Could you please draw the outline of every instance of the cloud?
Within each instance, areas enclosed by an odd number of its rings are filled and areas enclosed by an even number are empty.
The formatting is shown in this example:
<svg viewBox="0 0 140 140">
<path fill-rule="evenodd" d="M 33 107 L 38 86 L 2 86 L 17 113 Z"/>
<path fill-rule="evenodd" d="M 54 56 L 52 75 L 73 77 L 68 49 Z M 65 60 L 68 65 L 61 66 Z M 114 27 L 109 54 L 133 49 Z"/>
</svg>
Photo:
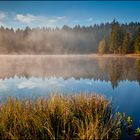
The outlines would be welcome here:
<svg viewBox="0 0 140 140">
<path fill-rule="evenodd" d="M 64 16 L 42 16 L 38 15 L 26 14 L 25 15 L 21 14 L 16 14 L 14 19 L 18 22 L 22 23 L 27 24 L 30 26 L 38 27 L 38 26 L 42 27 L 40 26 L 47 26 L 54 27 L 58 25 L 62 24 L 66 22 L 66 17 Z"/>
<path fill-rule="evenodd" d="M 1 91 L 5 91 L 9 88 L 1 81 L 0 82 L 0 89 Z"/>
<path fill-rule="evenodd" d="M 93 18 L 90 18 L 86 19 L 87 22 L 89 22 L 93 21 Z"/>
<path fill-rule="evenodd" d="M 50 26 L 56 26 L 61 23 L 62 24 L 65 22 L 66 18 L 65 16 L 59 16 L 55 17 L 45 17 L 44 20 L 45 18 L 44 23 L 46 22 L 46 24 L 48 24 Z"/>
<path fill-rule="evenodd" d="M 49 16 L 41 15 L 36 15 L 29 13 L 22 14 L 20 13 L 10 12 L 0 11 L 0 26 L 9 27 L 18 28 L 22 28 L 20 27 L 24 28 L 25 26 L 36 27 L 44 27 L 42 26 L 54 27 L 58 26 L 59 27 L 63 26 L 63 25 L 68 23 L 68 20 L 66 16 L 62 15 L 57 16 L 53 15 L 47 15 Z"/>
<path fill-rule="evenodd" d="M 4 19 L 6 16 L 7 18 L 7 12 L 4 12 L 0 11 L 0 21 Z"/>
<path fill-rule="evenodd" d="M 0 24 L 1 26 L 5 26 L 6 24 L 5 25 L 4 21 L 8 14 L 9 13 L 0 11 Z"/>
<path fill-rule="evenodd" d="M 60 19 L 65 19 L 67 17 L 63 16 L 58 17 L 60 16 L 56 17 L 57 19 L 62 20 Z"/>
<path fill-rule="evenodd" d="M 81 22 L 78 20 L 73 20 L 74 24 L 75 23 Z"/>
<path fill-rule="evenodd" d="M 5 26 L 5 25 L 1 20 L 0 22 L 0 26 Z"/>
<path fill-rule="evenodd" d="M 55 19 L 51 19 L 47 21 L 50 23 L 56 23 L 58 21 Z"/>
<path fill-rule="evenodd" d="M 39 16 L 35 16 L 30 14 L 23 15 L 21 14 L 17 14 L 15 18 L 15 20 L 16 20 L 22 23 L 27 23 L 25 24 L 31 23 L 31 22 L 40 20 L 40 17 Z"/>
<path fill-rule="evenodd" d="M 26 88 L 31 89 L 38 87 L 41 87 L 42 85 L 42 84 L 38 82 L 34 82 L 30 80 L 26 81 L 20 83 L 16 85 L 18 89 L 22 89 Z"/>
<path fill-rule="evenodd" d="M 66 86 L 56 79 L 50 79 L 46 81 L 39 79 L 35 79 L 37 78 L 31 79 L 30 77 L 30 79 L 16 84 L 16 87 L 19 89 L 23 89 L 27 88 L 27 89 L 42 88 L 46 88 L 50 87 L 48 88 L 53 87 L 53 88 L 56 87 L 62 87 Z M 1 82 L 0 84 L 1 86 Z"/>
</svg>

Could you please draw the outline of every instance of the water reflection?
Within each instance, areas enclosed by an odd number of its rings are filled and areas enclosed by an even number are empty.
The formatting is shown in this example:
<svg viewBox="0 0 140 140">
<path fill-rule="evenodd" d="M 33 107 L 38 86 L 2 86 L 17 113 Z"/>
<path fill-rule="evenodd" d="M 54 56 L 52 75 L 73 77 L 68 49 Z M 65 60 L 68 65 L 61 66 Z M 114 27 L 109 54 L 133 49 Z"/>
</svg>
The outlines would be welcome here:
<svg viewBox="0 0 140 140">
<path fill-rule="evenodd" d="M 0 80 L 0 94 L 2 98 L 6 98 L 9 96 L 15 96 L 19 98 L 27 97 L 32 99 L 32 98 L 40 96 L 47 96 L 51 93 L 56 93 L 56 92 L 60 93 L 69 94 L 79 94 L 79 92 L 89 93 L 92 92 L 100 93 L 104 95 L 108 98 L 109 98 L 115 94 L 123 94 L 127 93 L 128 94 L 133 91 L 134 92 L 135 91 L 136 93 L 140 92 L 140 88 L 138 82 L 135 81 L 131 82 L 127 80 L 125 81 L 121 81 L 117 88 L 115 89 L 112 88 L 112 86 L 111 82 L 101 81 L 102 80 L 87 79 L 79 78 L 81 79 L 77 80 L 74 78 L 73 77 L 66 80 L 62 77 L 56 78 L 57 77 L 43 78 L 45 79 L 32 77 L 28 78 L 22 77 L 20 78 L 16 76 L 13 78 L 6 79 L 4 80 Z M 0 100 L 2 100 L 1 97 Z"/>
<path fill-rule="evenodd" d="M 136 81 L 140 83 L 140 58 L 120 57 L 114 58 L 116 57 L 103 57 L 81 56 L 74 56 L 76 57 L 70 56 L 64 56 L 66 57 L 60 56 L 52 56 L 54 57 L 46 56 L 18 56 L 20 57 L 15 56 L 3 57 L 1 55 L 0 60 L 1 58 L 0 67 L 0 78 L 3 79 L 14 77 L 15 75 L 19 77 L 24 77 L 29 78 L 33 76 L 34 77 L 42 77 L 42 78 L 54 76 L 57 77 L 63 77 L 64 79 L 68 79 L 72 77 L 76 79 L 84 78 L 98 80 L 98 79 L 102 81 L 110 81 L 112 85 L 113 89 L 117 87 L 120 81 L 128 80 L 131 81 Z"/>
</svg>

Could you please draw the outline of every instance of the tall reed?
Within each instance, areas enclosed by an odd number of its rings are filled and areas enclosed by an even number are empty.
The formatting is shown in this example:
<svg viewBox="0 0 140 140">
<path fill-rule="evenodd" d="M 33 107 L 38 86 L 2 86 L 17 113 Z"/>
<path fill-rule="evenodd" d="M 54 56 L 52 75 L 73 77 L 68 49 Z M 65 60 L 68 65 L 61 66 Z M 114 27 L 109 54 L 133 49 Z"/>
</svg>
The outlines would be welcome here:
<svg viewBox="0 0 140 140">
<path fill-rule="evenodd" d="M 35 100 L 21 100 L 9 98 L 6 103 L 1 104 L 0 109 L 0 138 L 3 139 L 96 139 L 109 139 L 113 138 L 118 139 L 121 133 L 121 117 L 113 115 L 111 102 L 106 100 L 103 96 L 101 96 L 94 94 L 86 95 L 88 94 L 79 94 L 81 95 L 65 96 L 59 95 L 55 95 L 49 98 L 45 99 L 39 98 Z"/>
</svg>

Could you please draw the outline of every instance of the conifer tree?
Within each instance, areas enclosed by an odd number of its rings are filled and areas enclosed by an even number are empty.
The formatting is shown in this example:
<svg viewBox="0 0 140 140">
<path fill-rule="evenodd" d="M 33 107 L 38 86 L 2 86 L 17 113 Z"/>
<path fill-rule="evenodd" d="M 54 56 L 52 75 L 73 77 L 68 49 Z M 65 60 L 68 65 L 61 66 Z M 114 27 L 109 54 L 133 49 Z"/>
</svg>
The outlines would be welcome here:
<svg viewBox="0 0 140 140">
<path fill-rule="evenodd" d="M 115 18 L 112 23 L 112 26 L 110 38 L 109 50 L 112 54 L 115 50 L 116 46 L 116 23 Z"/>
<path fill-rule="evenodd" d="M 125 54 L 129 52 L 130 44 L 130 37 L 129 33 L 125 33 L 125 34 L 122 47 L 122 53 Z"/>
<path fill-rule="evenodd" d="M 119 51 L 120 52 L 121 47 L 122 49 L 123 38 L 124 34 L 123 31 L 120 26 L 119 23 L 114 20 L 113 19 L 112 25 L 112 29 L 110 37 L 109 51 L 112 53 L 115 53 Z"/>
<path fill-rule="evenodd" d="M 138 33 L 137 37 L 135 41 L 134 48 L 134 52 L 138 54 L 139 52 L 140 54 L 140 27 L 138 30 Z"/>
<path fill-rule="evenodd" d="M 99 42 L 98 51 L 99 54 L 104 54 L 105 53 L 106 45 L 105 39 L 103 39 Z"/>
</svg>

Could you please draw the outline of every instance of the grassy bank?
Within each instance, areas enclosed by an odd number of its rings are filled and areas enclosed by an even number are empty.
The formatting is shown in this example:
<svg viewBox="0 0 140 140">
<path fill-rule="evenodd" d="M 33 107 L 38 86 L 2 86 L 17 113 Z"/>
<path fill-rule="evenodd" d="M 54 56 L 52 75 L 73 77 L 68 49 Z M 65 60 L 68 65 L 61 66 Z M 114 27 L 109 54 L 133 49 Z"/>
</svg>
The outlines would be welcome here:
<svg viewBox="0 0 140 140">
<path fill-rule="evenodd" d="M 91 95 L 79 94 L 81 95 L 69 96 L 61 96 L 57 95 L 47 99 L 38 99 L 34 101 L 28 100 L 24 100 L 10 99 L 9 97 L 8 101 L 0 106 L 0 138 L 3 139 L 110 139 L 112 138 L 117 139 L 120 137 L 122 129 L 122 123 L 123 121 L 121 115 L 118 113 L 115 115 L 112 114 L 112 107 L 111 102 L 108 102 L 103 96 L 95 95 Z"/>
</svg>

